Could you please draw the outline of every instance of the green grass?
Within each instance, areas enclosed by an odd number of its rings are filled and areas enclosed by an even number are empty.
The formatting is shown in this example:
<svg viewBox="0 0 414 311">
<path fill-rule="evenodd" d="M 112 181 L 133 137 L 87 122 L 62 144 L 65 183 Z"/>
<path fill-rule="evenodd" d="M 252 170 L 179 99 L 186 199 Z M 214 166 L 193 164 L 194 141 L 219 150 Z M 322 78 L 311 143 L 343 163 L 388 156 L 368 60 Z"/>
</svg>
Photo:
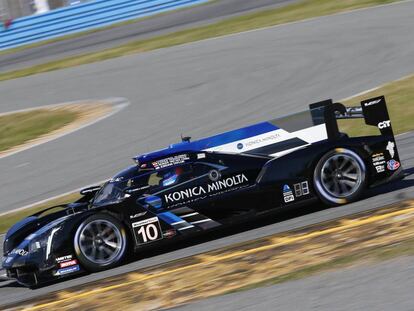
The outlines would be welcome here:
<svg viewBox="0 0 414 311">
<path fill-rule="evenodd" d="M 16 146 L 20 145 L 26 142 L 58 129 L 74 121 L 77 117 L 77 113 L 75 112 L 64 110 L 52 110 L 40 109 L 26 112 L 23 112 L 0 116 L 0 151 L 4 151 Z"/>
<path fill-rule="evenodd" d="M 414 75 L 409 77 L 389 83 L 379 88 L 379 89 L 351 99 L 344 102 L 343 103 L 348 106 L 355 106 L 359 105 L 361 100 L 381 95 L 385 95 L 394 133 L 398 134 L 414 130 Z M 341 120 L 339 124 L 341 131 L 345 132 L 353 136 L 359 136 L 379 134 L 379 130 L 375 127 L 365 125 L 363 119 L 355 119 L 351 120 Z"/>
<path fill-rule="evenodd" d="M 135 41 L 113 48 L 97 52 L 74 56 L 67 58 L 42 64 L 19 70 L 2 73 L 0 75 L 0 81 L 17 78 L 44 72 L 105 60 L 125 55 L 143 52 L 182 44 L 205 39 L 279 24 L 301 20 L 308 18 L 331 14 L 360 8 L 390 3 L 398 0 L 344 0 L 340 1 L 330 0 L 303 0 L 303 1 L 283 7 L 249 14 L 229 19 L 209 25 L 181 31 L 144 40 Z"/>
<path fill-rule="evenodd" d="M 0 234 L 6 232 L 12 225 L 26 217 L 31 215 L 37 212 L 53 206 L 69 203 L 74 201 L 80 198 L 80 194 L 77 192 L 75 192 L 70 194 L 36 205 L 30 208 L 19 211 L 13 212 L 0 216 Z"/>
</svg>

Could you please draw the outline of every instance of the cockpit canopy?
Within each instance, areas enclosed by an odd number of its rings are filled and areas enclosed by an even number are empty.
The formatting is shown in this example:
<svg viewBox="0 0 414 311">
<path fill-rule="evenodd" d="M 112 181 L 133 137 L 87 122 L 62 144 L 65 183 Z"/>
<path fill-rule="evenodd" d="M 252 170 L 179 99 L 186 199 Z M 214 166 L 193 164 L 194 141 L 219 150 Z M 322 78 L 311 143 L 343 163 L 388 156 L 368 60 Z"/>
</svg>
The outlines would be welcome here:
<svg viewBox="0 0 414 311">
<path fill-rule="evenodd" d="M 123 171 L 104 184 L 94 197 L 92 204 L 95 206 L 99 206 L 118 203 L 134 194 L 138 194 L 143 195 L 157 192 L 184 182 L 197 177 L 208 173 L 211 169 L 217 166 L 204 163 L 184 163 L 186 164 L 177 165 L 161 169 L 142 169 L 138 166 L 133 166 Z"/>
</svg>

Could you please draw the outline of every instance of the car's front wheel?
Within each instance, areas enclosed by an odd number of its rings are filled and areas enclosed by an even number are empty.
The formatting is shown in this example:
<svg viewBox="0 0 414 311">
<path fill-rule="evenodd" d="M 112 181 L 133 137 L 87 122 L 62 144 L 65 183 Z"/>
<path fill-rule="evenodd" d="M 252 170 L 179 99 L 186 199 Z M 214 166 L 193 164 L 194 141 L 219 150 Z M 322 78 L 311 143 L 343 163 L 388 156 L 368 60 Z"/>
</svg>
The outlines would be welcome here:
<svg viewBox="0 0 414 311">
<path fill-rule="evenodd" d="M 351 150 L 343 148 L 337 148 L 337 149 L 330 151 L 321 158 L 315 168 L 314 175 L 314 186 L 318 195 L 323 202 L 329 205 L 339 205 L 354 201 L 360 197 L 363 192 L 366 185 L 366 167 L 364 162 L 358 154 Z"/>
<path fill-rule="evenodd" d="M 127 249 L 127 236 L 123 225 L 115 218 L 106 214 L 97 214 L 89 217 L 83 221 L 76 231 L 74 239 L 74 248 L 79 261 L 85 269 L 91 272 L 99 271 L 113 267 L 120 263 L 125 257 Z"/>
</svg>

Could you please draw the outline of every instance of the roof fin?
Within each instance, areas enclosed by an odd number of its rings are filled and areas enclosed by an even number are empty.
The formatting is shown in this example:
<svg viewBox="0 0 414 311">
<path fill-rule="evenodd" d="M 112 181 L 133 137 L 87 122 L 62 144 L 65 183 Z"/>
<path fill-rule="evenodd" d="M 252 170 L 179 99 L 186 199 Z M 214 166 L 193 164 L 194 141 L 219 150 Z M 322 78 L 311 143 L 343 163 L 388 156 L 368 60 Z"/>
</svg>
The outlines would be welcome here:
<svg viewBox="0 0 414 311">
<path fill-rule="evenodd" d="M 191 139 L 191 137 L 189 136 L 183 136 L 181 133 L 181 141 L 184 142 L 188 142 L 189 143 Z"/>
</svg>

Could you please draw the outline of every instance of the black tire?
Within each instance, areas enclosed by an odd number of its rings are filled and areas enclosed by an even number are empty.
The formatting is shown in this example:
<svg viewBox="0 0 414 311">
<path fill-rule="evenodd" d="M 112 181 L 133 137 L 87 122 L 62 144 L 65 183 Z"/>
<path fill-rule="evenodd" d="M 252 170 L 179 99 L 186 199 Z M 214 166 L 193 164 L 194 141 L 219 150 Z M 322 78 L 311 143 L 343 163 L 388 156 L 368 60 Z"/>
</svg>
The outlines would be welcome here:
<svg viewBox="0 0 414 311">
<path fill-rule="evenodd" d="M 319 197 L 324 203 L 332 206 L 345 204 L 357 200 L 362 194 L 366 186 L 366 177 L 367 173 L 365 164 L 361 157 L 355 152 L 351 150 L 343 148 L 337 148 L 327 153 L 320 159 L 315 168 L 313 182 L 315 190 Z"/>
<path fill-rule="evenodd" d="M 111 268 L 121 263 L 125 258 L 127 251 L 127 235 L 124 226 L 115 218 L 110 215 L 101 213 L 90 216 L 81 223 L 76 232 L 74 238 L 74 246 L 75 252 L 80 263 L 87 271 L 92 272 L 100 271 Z"/>
</svg>

